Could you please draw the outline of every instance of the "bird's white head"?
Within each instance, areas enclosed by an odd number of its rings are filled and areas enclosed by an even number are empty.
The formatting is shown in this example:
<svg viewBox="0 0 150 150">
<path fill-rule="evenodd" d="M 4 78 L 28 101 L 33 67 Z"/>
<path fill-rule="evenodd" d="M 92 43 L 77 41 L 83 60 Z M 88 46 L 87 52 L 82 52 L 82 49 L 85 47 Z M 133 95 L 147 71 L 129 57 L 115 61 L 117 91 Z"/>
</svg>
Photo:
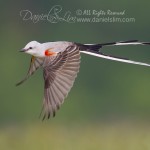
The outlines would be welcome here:
<svg viewBox="0 0 150 150">
<path fill-rule="evenodd" d="M 43 55 L 41 51 L 41 44 L 39 42 L 35 41 L 32 41 L 28 43 L 20 52 L 24 52 L 34 56 L 37 57 L 42 57 Z"/>
</svg>

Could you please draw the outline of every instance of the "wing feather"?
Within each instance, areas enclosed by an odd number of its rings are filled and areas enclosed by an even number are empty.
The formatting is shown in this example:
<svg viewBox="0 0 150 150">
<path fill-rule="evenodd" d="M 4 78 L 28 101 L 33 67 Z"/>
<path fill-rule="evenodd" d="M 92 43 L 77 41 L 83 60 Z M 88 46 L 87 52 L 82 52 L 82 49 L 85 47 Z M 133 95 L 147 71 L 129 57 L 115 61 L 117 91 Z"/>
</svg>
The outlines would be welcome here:
<svg viewBox="0 0 150 150">
<path fill-rule="evenodd" d="M 77 46 L 73 45 L 75 46 L 69 46 L 65 51 L 58 53 L 58 55 L 52 58 L 46 58 L 44 64 L 43 62 L 44 73 L 43 71 L 45 83 L 44 91 L 43 110 L 43 119 L 48 118 L 51 116 L 55 116 L 56 111 L 58 110 L 64 101 L 65 98 L 68 94 L 70 90 L 73 85 L 75 79 L 79 70 L 80 62 L 80 52 Z M 51 59 L 52 61 L 48 60 Z"/>
<path fill-rule="evenodd" d="M 28 72 L 25 78 L 16 84 L 16 86 L 20 85 L 24 82 L 32 75 L 36 72 L 35 71 L 43 65 L 43 60 L 45 59 L 41 58 L 36 58 L 33 56 L 31 57 L 30 66 Z"/>
</svg>

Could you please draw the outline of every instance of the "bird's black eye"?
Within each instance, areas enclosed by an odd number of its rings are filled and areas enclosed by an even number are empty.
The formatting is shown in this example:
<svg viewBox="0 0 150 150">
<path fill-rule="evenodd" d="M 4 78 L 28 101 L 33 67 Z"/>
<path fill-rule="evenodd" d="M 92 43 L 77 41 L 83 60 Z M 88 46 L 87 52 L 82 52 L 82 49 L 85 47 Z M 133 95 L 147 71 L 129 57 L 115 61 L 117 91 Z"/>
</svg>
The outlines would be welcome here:
<svg viewBox="0 0 150 150">
<path fill-rule="evenodd" d="M 29 47 L 29 49 L 32 49 L 32 47 Z"/>
</svg>

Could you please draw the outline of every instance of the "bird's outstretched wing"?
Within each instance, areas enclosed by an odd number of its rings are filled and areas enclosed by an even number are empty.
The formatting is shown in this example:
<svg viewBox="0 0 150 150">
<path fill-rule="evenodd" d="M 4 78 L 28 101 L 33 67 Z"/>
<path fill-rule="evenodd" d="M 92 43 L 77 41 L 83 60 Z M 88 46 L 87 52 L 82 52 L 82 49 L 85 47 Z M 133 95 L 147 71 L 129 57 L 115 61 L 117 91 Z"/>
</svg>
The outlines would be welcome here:
<svg viewBox="0 0 150 150">
<path fill-rule="evenodd" d="M 75 79 L 79 70 L 80 64 L 80 53 L 78 47 L 74 45 L 75 46 L 69 46 L 65 51 L 61 52 L 58 53 L 57 56 L 53 56 L 45 58 L 43 65 L 44 70 L 43 75 L 44 73 L 44 79 L 45 83 L 44 88 L 44 96 L 42 112 L 44 116 L 43 115 L 43 119 L 48 118 L 51 116 L 55 116 L 56 111 L 60 108 L 61 105 L 64 101 L 64 99 L 67 95 L 73 85 Z"/>
<path fill-rule="evenodd" d="M 25 78 L 16 84 L 16 86 L 20 85 L 21 84 L 25 81 L 32 75 L 33 75 L 36 70 L 43 65 L 43 64 L 44 59 L 42 58 L 37 58 L 33 56 L 31 58 L 30 66 L 27 74 Z"/>
</svg>

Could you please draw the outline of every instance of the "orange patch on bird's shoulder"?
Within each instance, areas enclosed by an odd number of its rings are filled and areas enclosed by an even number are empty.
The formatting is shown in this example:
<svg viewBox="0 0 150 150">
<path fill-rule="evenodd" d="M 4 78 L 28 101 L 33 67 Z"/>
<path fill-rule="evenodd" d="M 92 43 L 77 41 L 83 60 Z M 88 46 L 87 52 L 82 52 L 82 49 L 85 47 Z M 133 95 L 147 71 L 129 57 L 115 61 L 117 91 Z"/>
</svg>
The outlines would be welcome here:
<svg viewBox="0 0 150 150">
<path fill-rule="evenodd" d="M 45 50 L 45 56 L 53 56 L 57 54 L 58 53 L 50 51 L 54 48 L 50 48 L 50 49 Z"/>
</svg>

